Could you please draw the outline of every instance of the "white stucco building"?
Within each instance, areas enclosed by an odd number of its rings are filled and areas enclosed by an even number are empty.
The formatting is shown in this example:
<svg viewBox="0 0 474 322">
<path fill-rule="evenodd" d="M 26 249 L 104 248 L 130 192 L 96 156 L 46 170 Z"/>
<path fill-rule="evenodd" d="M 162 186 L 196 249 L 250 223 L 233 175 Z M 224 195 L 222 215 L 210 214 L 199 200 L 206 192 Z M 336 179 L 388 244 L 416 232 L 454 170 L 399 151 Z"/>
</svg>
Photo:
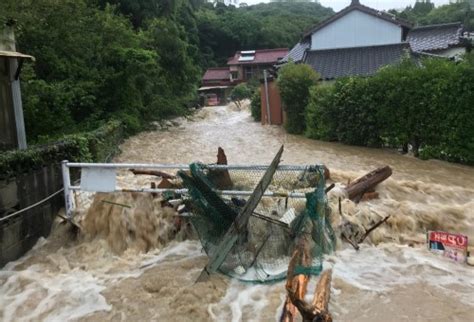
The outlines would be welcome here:
<svg viewBox="0 0 474 322">
<path fill-rule="evenodd" d="M 285 62 L 292 60 L 296 62 L 303 62 L 312 66 L 326 80 L 349 76 L 366 76 L 374 74 L 381 67 L 395 63 L 401 60 L 404 55 L 434 55 L 453 58 L 465 53 L 466 45 L 463 36 L 463 27 L 461 23 L 453 23 L 416 27 L 407 21 L 398 18 L 393 15 L 364 6 L 357 0 L 352 0 L 350 5 L 305 33 L 299 43 L 294 46 L 283 60 Z"/>
</svg>

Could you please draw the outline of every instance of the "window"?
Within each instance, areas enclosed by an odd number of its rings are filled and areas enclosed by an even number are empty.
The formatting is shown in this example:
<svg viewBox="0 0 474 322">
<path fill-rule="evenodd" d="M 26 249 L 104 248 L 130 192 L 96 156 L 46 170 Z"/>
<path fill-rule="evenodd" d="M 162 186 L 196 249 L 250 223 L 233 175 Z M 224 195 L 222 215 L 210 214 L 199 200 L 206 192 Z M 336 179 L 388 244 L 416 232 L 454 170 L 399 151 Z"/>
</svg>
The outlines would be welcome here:
<svg viewBox="0 0 474 322">
<path fill-rule="evenodd" d="M 238 78 L 238 73 L 237 71 L 233 71 L 230 73 L 231 77 L 231 81 L 239 79 Z"/>
<path fill-rule="evenodd" d="M 253 76 L 253 71 L 251 66 L 246 66 L 245 69 L 245 80 L 248 80 L 252 78 Z"/>
</svg>

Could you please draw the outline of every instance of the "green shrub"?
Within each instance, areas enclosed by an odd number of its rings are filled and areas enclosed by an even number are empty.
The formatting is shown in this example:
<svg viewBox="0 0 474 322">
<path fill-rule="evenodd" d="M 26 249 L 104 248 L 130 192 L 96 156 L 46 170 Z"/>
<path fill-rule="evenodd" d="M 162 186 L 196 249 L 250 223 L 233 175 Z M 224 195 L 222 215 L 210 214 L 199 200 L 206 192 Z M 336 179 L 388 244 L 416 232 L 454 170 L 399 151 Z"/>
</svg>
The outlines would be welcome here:
<svg viewBox="0 0 474 322">
<path fill-rule="evenodd" d="M 45 145 L 32 146 L 25 150 L 12 150 L 0 154 L 0 179 L 12 177 L 18 174 L 23 173 L 52 164 L 57 164 L 64 160 L 75 162 L 104 162 L 109 160 L 112 156 L 118 152 L 118 146 L 123 138 L 123 127 L 119 121 L 112 121 L 94 131 L 85 133 L 65 136 L 56 143 Z"/>
<path fill-rule="evenodd" d="M 337 132 L 338 116 L 335 104 L 335 87 L 332 85 L 327 85 L 323 86 L 314 86 L 310 88 L 310 94 L 309 103 L 306 110 L 306 136 L 315 139 L 320 139 L 330 141 L 337 140 Z"/>
<path fill-rule="evenodd" d="M 305 109 L 308 104 L 309 94 L 309 90 L 311 86 L 315 85 L 319 78 L 319 76 L 309 65 L 289 63 L 281 68 L 278 78 L 278 84 L 283 105 L 286 112 L 287 119 L 285 127 L 289 133 L 300 134 L 304 132 L 305 128 Z"/>
<path fill-rule="evenodd" d="M 240 108 L 241 108 L 241 102 L 245 99 L 251 98 L 252 94 L 251 90 L 245 83 L 241 83 L 234 87 L 231 92 L 230 97 L 235 104 Z"/>
<path fill-rule="evenodd" d="M 419 63 L 407 60 L 396 66 L 385 67 L 372 77 L 368 78 L 357 77 L 337 80 L 333 85 L 313 87 L 310 92 L 310 98 L 306 113 L 306 136 L 313 138 L 327 140 L 337 140 L 343 143 L 366 146 L 388 146 L 405 148 L 410 144 L 415 155 L 424 158 L 435 158 L 469 164 L 474 164 L 474 122 L 472 116 L 474 112 L 474 65 L 468 60 L 460 64 L 441 59 L 426 59 Z"/>
<path fill-rule="evenodd" d="M 251 114 L 253 118 L 256 122 L 260 122 L 261 120 L 261 93 L 259 87 L 254 93 L 252 96 L 251 101 Z"/>
<path fill-rule="evenodd" d="M 347 144 L 376 147 L 381 145 L 380 132 L 379 125 L 377 121 L 377 92 L 371 90 L 370 79 L 360 78 L 350 78 L 342 82 L 337 82 L 335 85 L 336 96 L 335 94 L 337 110 L 336 111 L 338 119 L 337 130 L 337 137 L 339 141 Z"/>
</svg>

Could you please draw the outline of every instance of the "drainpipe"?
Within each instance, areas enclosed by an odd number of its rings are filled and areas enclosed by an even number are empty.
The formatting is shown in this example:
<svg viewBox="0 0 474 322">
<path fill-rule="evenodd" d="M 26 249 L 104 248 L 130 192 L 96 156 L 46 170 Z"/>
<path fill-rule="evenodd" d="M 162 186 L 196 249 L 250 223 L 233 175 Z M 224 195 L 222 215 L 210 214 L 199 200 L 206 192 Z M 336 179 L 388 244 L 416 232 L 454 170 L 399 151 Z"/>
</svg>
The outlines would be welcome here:
<svg viewBox="0 0 474 322">
<path fill-rule="evenodd" d="M 264 79 L 265 93 L 266 101 L 267 119 L 267 123 L 271 125 L 271 115 L 269 101 L 268 88 L 267 75 L 267 71 L 266 69 L 263 71 L 264 75 Z"/>
</svg>

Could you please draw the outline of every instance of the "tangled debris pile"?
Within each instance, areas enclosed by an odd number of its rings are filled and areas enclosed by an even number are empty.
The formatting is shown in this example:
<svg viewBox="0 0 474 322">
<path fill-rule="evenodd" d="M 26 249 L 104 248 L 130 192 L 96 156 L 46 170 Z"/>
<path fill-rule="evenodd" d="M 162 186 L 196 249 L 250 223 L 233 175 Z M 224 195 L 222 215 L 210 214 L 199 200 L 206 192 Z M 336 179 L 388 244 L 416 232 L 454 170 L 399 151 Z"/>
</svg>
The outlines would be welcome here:
<svg viewBox="0 0 474 322">
<path fill-rule="evenodd" d="M 336 184 L 325 187 L 325 180 L 330 179 L 330 171 L 324 166 L 278 166 L 280 152 L 272 167 L 260 166 L 228 166 L 224 149 L 218 148 L 217 164 L 207 165 L 196 163 L 191 165 L 189 170 L 172 174 L 163 171 L 140 169 L 129 169 L 135 175 L 156 176 L 161 181 L 149 183 L 151 188 L 163 190 L 147 194 L 130 192 L 114 193 L 97 193 L 81 224 L 84 232 L 91 237 L 100 236 L 108 240 L 114 250 L 120 252 L 133 245 L 143 251 L 164 244 L 178 234 L 185 237 L 197 232 L 207 253 L 211 256 L 242 210 L 256 193 L 252 206 L 238 230 L 239 237 L 229 259 L 219 263 L 224 265 L 218 269 L 233 277 L 265 281 L 271 278 L 283 279 L 287 271 L 281 267 L 287 266 L 299 233 L 318 234 L 314 239 L 318 254 L 314 261 L 314 274 L 320 273 L 320 254 L 334 250 L 335 237 L 331 224 L 335 227 L 339 237 L 357 247 L 372 230 L 387 220 L 386 218 L 367 229 L 345 216 L 339 206 L 340 220 L 332 220 L 326 196 Z M 339 195 L 357 202 L 376 197 L 375 186 L 392 174 L 389 166 L 376 170 L 339 189 Z M 264 186 L 258 181 L 271 169 Z M 249 266 L 260 267 L 257 271 L 250 274 Z M 142 230 L 147 232 L 144 237 Z"/>
<path fill-rule="evenodd" d="M 210 258 L 198 281 L 203 281 L 212 273 L 218 271 L 243 281 L 260 283 L 284 279 L 294 243 L 303 235 L 309 235 L 311 243 L 310 250 L 313 256 L 311 264 L 303 269 L 308 274 L 319 274 L 322 268 L 322 254 L 333 250 L 335 243 L 335 236 L 326 217 L 327 205 L 324 193 L 324 169 L 320 166 L 278 167 L 283 146 L 269 167 L 237 166 L 210 167 L 202 164 L 191 164 L 189 173 L 182 171 L 178 173 L 188 191 L 190 199 L 186 203 L 191 209 L 190 220 L 198 234 L 204 249 Z M 225 160 L 225 154 L 219 149 L 221 159 Z M 232 189 L 224 192 L 218 188 Z"/>
<path fill-rule="evenodd" d="M 210 260 L 199 280 L 203 280 L 212 272 L 219 271 L 228 275 L 245 281 L 262 282 L 284 279 L 287 273 L 287 267 L 295 247 L 303 235 L 310 246 L 311 261 L 304 266 L 299 265 L 299 272 L 316 275 L 322 270 L 322 254 L 333 251 L 336 241 L 326 195 L 334 186 L 325 187 L 325 180 L 330 178 L 330 171 L 324 166 L 290 167 L 277 167 L 283 150 L 283 146 L 270 167 L 253 167 L 249 166 L 237 167 L 227 166 L 227 158 L 223 150 L 219 147 L 216 165 L 191 164 L 189 171 L 180 171 L 174 176 L 160 171 L 138 170 L 130 170 L 137 175 L 151 175 L 161 177 L 160 183 L 151 183 L 151 187 L 163 188 L 171 190 L 161 194 L 161 206 L 172 207 L 178 214 L 175 220 L 176 228 L 189 227 L 189 222 L 194 227 Z M 391 175 L 391 168 L 385 167 L 374 171 L 343 188 L 343 196 L 357 202 L 377 197 L 374 187 Z M 353 245 L 356 249 L 370 232 L 388 219 L 386 218 L 367 229 L 349 220 L 340 211 L 341 223 L 337 228 L 339 237 Z M 187 188 L 186 193 L 177 193 L 171 189 Z"/>
<path fill-rule="evenodd" d="M 130 247 L 145 251 L 163 245 L 179 235 L 186 238 L 196 233 L 210 260 L 197 281 L 204 281 L 210 274 L 218 271 L 234 278 L 249 282 L 262 283 L 286 279 L 288 295 L 281 321 L 292 321 L 298 310 L 306 322 L 315 318 L 329 322 L 330 316 L 327 306 L 329 300 L 330 272 L 325 273 L 318 286 L 315 299 L 311 305 L 303 301 L 310 275 L 320 275 L 322 268 L 323 254 L 333 252 L 338 238 L 353 245 L 355 249 L 375 229 L 387 221 L 388 216 L 367 228 L 343 215 L 341 207 L 341 197 L 357 203 L 379 197 L 374 187 L 392 174 L 390 167 L 380 168 L 344 186 L 332 184 L 326 187 L 326 181 L 331 175 L 329 169 L 321 165 L 301 166 L 279 166 L 283 146 L 269 166 L 229 166 L 224 151 L 219 147 L 216 164 L 209 165 L 194 163 L 189 166 L 189 170 L 181 170 L 174 174 L 155 170 L 129 169 L 135 175 L 145 175 L 160 178 L 159 182 L 150 182 L 151 193 L 146 194 L 134 192 L 111 193 L 96 193 L 92 204 L 81 225 L 84 232 L 92 237 L 100 236 L 108 240 L 114 250 L 120 252 Z M 339 196 L 339 223 L 333 220 L 326 196 L 333 189 L 332 194 Z"/>
</svg>

